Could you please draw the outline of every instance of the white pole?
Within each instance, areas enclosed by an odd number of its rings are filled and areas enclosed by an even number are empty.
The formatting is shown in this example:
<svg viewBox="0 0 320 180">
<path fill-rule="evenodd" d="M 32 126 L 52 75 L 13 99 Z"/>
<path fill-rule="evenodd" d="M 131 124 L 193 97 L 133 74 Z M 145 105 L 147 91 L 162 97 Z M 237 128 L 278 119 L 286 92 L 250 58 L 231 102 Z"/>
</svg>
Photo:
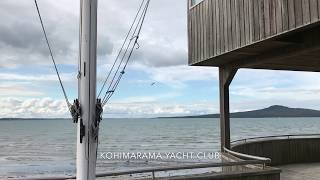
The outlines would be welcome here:
<svg viewBox="0 0 320 180">
<path fill-rule="evenodd" d="M 79 119 L 77 127 L 77 180 L 95 180 L 98 139 L 93 135 L 98 132 L 94 128 L 94 124 L 96 116 L 96 64 L 97 32 L 97 0 L 80 0 L 80 39 L 80 43 L 79 88 L 79 99 L 81 111 L 80 119 Z"/>
</svg>

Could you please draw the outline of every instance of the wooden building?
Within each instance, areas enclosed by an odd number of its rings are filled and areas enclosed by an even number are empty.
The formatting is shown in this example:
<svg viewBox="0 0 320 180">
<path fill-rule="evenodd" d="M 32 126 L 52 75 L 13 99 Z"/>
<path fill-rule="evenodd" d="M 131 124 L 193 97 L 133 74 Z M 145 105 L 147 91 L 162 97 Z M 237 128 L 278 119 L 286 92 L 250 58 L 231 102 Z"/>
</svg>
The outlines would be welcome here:
<svg viewBox="0 0 320 180">
<path fill-rule="evenodd" d="M 221 133 L 221 146 L 222 152 L 224 147 L 230 148 L 230 131 L 229 108 L 229 86 L 234 76 L 239 68 L 265 69 L 280 70 L 309 71 L 320 71 L 320 0 L 188 0 L 188 33 L 189 65 L 196 66 L 212 66 L 219 67 L 220 95 Z"/>
</svg>

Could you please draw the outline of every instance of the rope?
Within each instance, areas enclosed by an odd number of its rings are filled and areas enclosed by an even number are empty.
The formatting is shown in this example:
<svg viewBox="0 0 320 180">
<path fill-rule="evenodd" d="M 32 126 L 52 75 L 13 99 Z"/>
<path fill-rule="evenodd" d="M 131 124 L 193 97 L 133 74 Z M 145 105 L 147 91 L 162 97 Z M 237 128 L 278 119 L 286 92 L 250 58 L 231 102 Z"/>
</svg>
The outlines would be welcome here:
<svg viewBox="0 0 320 180">
<path fill-rule="evenodd" d="M 106 104 L 112 96 L 117 88 L 125 72 L 127 66 L 130 60 L 136 45 L 139 45 L 138 42 L 139 37 L 144 23 L 147 12 L 149 6 L 150 0 L 147 0 L 147 2 L 144 9 L 142 14 L 134 31 L 132 38 L 131 38 L 129 43 L 123 56 L 115 74 L 108 88 L 107 92 L 106 92 L 102 102 L 102 106 L 106 105 Z M 131 49 L 124 66 L 123 66 L 122 70 L 119 75 L 117 79 L 113 85 L 113 83 L 118 72 L 120 68 L 128 50 L 133 40 L 134 40 L 134 43 Z"/>
<path fill-rule="evenodd" d="M 54 60 L 53 52 L 48 39 L 47 35 L 41 15 L 38 5 L 37 0 L 34 0 L 34 1 L 38 15 L 41 25 L 42 29 L 46 42 L 51 58 L 52 62 L 53 62 L 54 68 L 58 78 L 62 91 L 69 110 L 71 113 L 71 104 L 68 99 L 67 94 L 64 87 L 58 70 L 55 59 Z"/>
<path fill-rule="evenodd" d="M 98 94 L 98 98 L 99 98 L 103 90 L 104 89 L 107 82 L 117 62 L 126 43 L 133 28 L 134 24 L 135 24 L 139 14 L 141 11 L 143 5 L 145 1 L 146 0 L 143 0 L 140 5 L 137 13 L 136 14 L 132 24 L 131 25 L 129 30 L 122 45 L 114 62 L 111 69 L 110 70 L 108 74 L 106 79 L 105 79 L 103 84 Z"/>
</svg>

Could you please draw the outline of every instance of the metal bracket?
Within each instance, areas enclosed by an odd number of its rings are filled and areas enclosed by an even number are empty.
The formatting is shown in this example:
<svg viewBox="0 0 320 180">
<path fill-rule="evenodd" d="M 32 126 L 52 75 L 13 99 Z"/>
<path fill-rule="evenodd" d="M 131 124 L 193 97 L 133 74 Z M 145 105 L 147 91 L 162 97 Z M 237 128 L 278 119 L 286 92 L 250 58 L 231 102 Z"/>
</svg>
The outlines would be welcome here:
<svg viewBox="0 0 320 180">
<path fill-rule="evenodd" d="M 82 78 L 81 77 L 81 71 L 78 71 L 77 78 L 78 79 Z"/>
<path fill-rule="evenodd" d="M 82 143 L 83 139 L 83 138 L 85 135 L 85 126 L 84 126 L 82 118 L 80 120 L 80 143 Z"/>
<path fill-rule="evenodd" d="M 103 107 L 102 106 L 101 99 L 97 99 L 96 108 L 96 117 L 95 119 L 94 126 L 92 126 L 93 138 L 96 139 L 97 139 L 99 130 L 99 125 L 102 120 Z"/>
<path fill-rule="evenodd" d="M 73 104 L 70 109 L 73 121 L 73 123 L 78 123 L 78 119 L 80 118 L 81 112 L 80 104 L 78 99 L 75 99 Z"/>
<path fill-rule="evenodd" d="M 100 123 L 102 119 L 103 108 L 102 106 L 101 99 L 97 99 L 96 108 L 96 114 L 95 125 L 96 127 L 99 126 Z"/>
<path fill-rule="evenodd" d="M 93 139 L 97 140 L 99 132 L 99 127 L 96 127 L 92 126 L 92 135 Z"/>
</svg>

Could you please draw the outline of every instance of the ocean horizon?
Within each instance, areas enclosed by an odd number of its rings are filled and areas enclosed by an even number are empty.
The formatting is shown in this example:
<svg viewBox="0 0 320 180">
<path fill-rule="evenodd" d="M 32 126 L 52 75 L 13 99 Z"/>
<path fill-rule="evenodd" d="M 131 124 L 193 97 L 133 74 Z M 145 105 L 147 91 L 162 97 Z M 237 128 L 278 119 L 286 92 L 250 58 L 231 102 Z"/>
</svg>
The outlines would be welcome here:
<svg viewBox="0 0 320 180">
<path fill-rule="evenodd" d="M 160 167 L 172 165 L 190 164 L 208 162 L 216 162 L 216 159 L 167 159 L 145 160 L 106 159 L 100 154 L 133 153 L 143 152 L 147 153 L 154 152 L 159 153 L 176 152 L 200 152 L 213 153 L 219 151 L 220 141 L 219 119 L 215 118 L 164 118 L 158 119 L 154 118 L 142 119 L 118 119 L 105 118 L 102 122 L 100 131 L 97 166 L 97 172 L 110 172 L 139 169 L 149 167 Z M 0 121 L 1 130 L 0 133 L 0 147 L 2 150 L 0 153 L 0 179 L 13 178 L 23 178 L 39 176 L 50 176 L 71 175 L 75 175 L 76 139 L 76 125 L 70 120 L 62 119 L 57 121 L 51 120 L 28 120 Z M 277 135 L 290 134 L 296 134 L 317 133 L 320 126 L 320 118 L 241 118 L 237 119 L 231 119 L 231 140 L 263 136 Z"/>
</svg>

